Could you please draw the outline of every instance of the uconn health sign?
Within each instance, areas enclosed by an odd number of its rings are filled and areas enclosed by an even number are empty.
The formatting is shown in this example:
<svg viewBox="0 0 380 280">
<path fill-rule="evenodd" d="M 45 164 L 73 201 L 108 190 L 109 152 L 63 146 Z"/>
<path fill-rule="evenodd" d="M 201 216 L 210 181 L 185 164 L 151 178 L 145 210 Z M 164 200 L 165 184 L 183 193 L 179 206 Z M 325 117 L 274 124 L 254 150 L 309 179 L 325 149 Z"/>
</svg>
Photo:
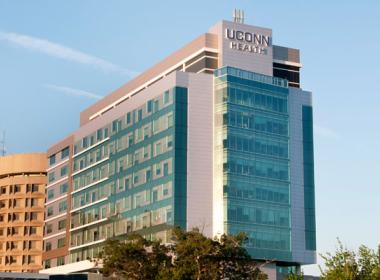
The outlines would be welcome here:
<svg viewBox="0 0 380 280">
<path fill-rule="evenodd" d="M 271 45 L 271 38 L 270 36 L 248 32 L 227 28 L 225 30 L 225 38 L 230 41 L 229 45 L 231 49 L 235 49 L 240 51 L 260 54 L 267 55 L 268 49 Z"/>
</svg>

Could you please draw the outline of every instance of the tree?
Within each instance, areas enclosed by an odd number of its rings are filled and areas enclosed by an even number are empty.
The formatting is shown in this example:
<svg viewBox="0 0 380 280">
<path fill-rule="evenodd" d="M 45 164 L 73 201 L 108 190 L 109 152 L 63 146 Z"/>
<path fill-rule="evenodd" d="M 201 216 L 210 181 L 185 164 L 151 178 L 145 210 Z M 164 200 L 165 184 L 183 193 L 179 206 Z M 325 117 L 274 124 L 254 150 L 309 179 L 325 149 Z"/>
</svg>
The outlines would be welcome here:
<svg viewBox="0 0 380 280">
<path fill-rule="evenodd" d="M 158 241 L 147 241 L 143 237 L 136 235 L 130 237 L 126 243 L 114 240 L 108 241 L 103 251 L 104 272 L 107 276 L 114 274 L 128 279 L 191 280 L 214 279 L 224 279 L 235 280 L 233 279 L 262 280 L 267 279 L 267 276 L 261 272 L 257 263 L 253 261 L 243 246 L 247 238 L 243 233 L 235 236 L 225 235 L 218 239 L 212 239 L 206 237 L 196 229 L 186 232 L 177 227 L 173 231 L 173 246 L 161 246 Z"/>
<path fill-rule="evenodd" d="M 243 245 L 247 238 L 245 234 L 239 234 L 235 236 L 231 235 L 223 235 L 218 239 L 207 238 L 197 229 L 187 232 L 182 231 L 179 227 L 173 230 L 173 240 L 175 243 L 173 255 L 175 256 L 173 264 L 166 272 L 167 278 L 160 278 L 163 279 L 185 280 L 218 279 L 227 279 L 232 280 L 236 279 L 257 280 L 262 280 L 267 279 L 266 274 L 262 273 L 257 263 L 253 261 Z"/>
<path fill-rule="evenodd" d="M 285 279 L 288 280 L 303 280 L 304 278 L 303 273 L 299 274 L 291 272 L 291 273 L 288 274 Z"/>
<path fill-rule="evenodd" d="M 251 257 L 243 246 L 247 239 L 246 234 L 242 233 L 235 236 L 227 235 L 222 235 L 218 243 L 220 255 L 219 268 L 220 279 L 259 279 L 257 280 L 267 279 L 267 275 L 261 272 L 257 263 L 252 260 Z"/>
<path fill-rule="evenodd" d="M 139 235 L 135 234 L 130 236 L 126 242 L 121 242 L 117 240 L 108 240 L 100 256 L 103 260 L 103 272 L 107 275 L 117 275 L 126 279 L 137 280 L 145 280 L 155 279 L 160 270 L 165 270 L 167 266 L 171 266 L 171 258 L 168 254 L 168 248 L 156 241 L 148 241 Z"/>
<path fill-rule="evenodd" d="M 320 268 L 321 272 L 321 279 L 330 280 L 369 280 L 380 279 L 380 246 L 377 252 L 374 251 L 363 245 L 359 247 L 358 253 L 348 249 L 342 245 L 342 244 L 338 238 L 338 247 L 335 254 L 328 253 L 321 256 L 325 263 L 325 269 Z"/>
</svg>

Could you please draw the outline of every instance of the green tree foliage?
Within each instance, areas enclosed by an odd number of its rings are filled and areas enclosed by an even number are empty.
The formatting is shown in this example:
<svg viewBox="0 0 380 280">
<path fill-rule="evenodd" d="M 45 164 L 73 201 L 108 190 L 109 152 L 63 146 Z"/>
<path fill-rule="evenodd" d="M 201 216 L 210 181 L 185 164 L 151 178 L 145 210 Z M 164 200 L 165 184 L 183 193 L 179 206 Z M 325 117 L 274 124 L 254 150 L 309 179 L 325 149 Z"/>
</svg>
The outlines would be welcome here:
<svg viewBox="0 0 380 280">
<path fill-rule="evenodd" d="M 303 280 L 304 278 L 303 273 L 300 274 L 294 273 L 293 272 L 291 273 L 288 275 L 287 275 L 285 279 L 288 280 Z"/>
<path fill-rule="evenodd" d="M 155 241 L 148 241 L 137 235 L 130 237 L 127 243 L 112 240 L 107 242 L 102 254 L 104 265 L 104 273 L 107 275 L 116 275 L 121 276 L 125 279 L 132 279 L 183 280 L 224 279 L 235 280 L 233 279 L 262 280 L 267 279 L 266 275 L 262 273 L 257 264 L 251 258 L 243 246 L 247 238 L 243 233 L 236 236 L 223 235 L 220 239 L 212 239 L 206 237 L 196 229 L 188 232 L 185 232 L 178 228 L 173 229 L 173 246 L 164 246 Z"/>
<path fill-rule="evenodd" d="M 335 254 L 328 253 L 321 256 L 325 263 L 325 269 L 320 268 L 321 272 L 321 279 L 330 280 L 380 280 L 380 246 L 377 252 L 374 251 L 363 245 L 359 249 L 357 253 L 348 249 L 342 245 L 342 244 L 338 239 L 338 247 Z"/>
<path fill-rule="evenodd" d="M 108 240 L 100 257 L 103 258 L 103 264 L 104 262 L 103 270 L 106 275 L 117 275 L 125 279 L 137 280 L 148 279 L 155 279 L 155 277 L 161 270 L 165 270 L 167 265 L 171 266 L 171 258 L 168 254 L 168 248 L 156 241 L 149 241 L 138 235 L 132 235 L 128 238 L 128 242 L 121 242 L 117 240 Z"/>
</svg>

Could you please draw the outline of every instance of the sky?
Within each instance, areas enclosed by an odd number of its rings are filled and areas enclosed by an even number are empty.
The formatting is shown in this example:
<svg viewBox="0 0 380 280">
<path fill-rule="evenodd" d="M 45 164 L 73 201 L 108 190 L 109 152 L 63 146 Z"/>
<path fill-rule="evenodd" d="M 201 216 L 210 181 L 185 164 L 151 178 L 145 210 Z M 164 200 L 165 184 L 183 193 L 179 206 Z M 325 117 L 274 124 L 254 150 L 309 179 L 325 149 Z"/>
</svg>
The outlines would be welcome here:
<svg viewBox="0 0 380 280">
<path fill-rule="evenodd" d="M 380 243 L 380 186 L 378 174 L 380 170 L 380 90 L 379 75 L 380 55 L 379 17 L 380 1 L 289 0 L 285 1 L 268 0 L 264 1 L 250 0 L 223 1 L 219 0 L 165 1 L 102 1 L 90 0 L 40 1 L 0 0 L 0 131 L 6 131 L 7 154 L 43 151 L 79 127 L 79 113 L 100 98 L 106 95 L 201 34 L 221 19 L 231 19 L 233 8 L 244 9 L 247 24 L 273 28 L 273 44 L 301 49 L 301 61 L 303 65 L 301 76 L 302 89 L 313 91 L 314 117 L 317 236 L 318 253 L 336 250 L 337 236 L 349 249 L 356 249 L 361 243 L 375 249 Z M 304 267 L 305 273 L 318 274 L 318 269 L 316 265 Z"/>
</svg>

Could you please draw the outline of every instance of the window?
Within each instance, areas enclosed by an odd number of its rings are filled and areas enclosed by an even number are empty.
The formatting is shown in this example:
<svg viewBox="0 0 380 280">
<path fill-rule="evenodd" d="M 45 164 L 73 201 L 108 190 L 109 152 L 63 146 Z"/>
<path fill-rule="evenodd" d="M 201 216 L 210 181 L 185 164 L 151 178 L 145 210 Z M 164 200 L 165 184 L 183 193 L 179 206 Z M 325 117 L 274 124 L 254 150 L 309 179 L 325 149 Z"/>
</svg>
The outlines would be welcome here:
<svg viewBox="0 0 380 280">
<path fill-rule="evenodd" d="M 31 212 L 30 215 L 30 219 L 31 221 L 36 220 L 37 220 L 37 215 L 38 217 L 37 212 Z"/>
<path fill-rule="evenodd" d="M 37 227 L 30 227 L 29 230 L 29 234 L 32 235 L 37 234 Z"/>
<path fill-rule="evenodd" d="M 151 176 L 152 178 L 151 174 L 151 170 L 147 170 L 146 173 L 146 182 L 150 182 L 151 180 Z"/>
<path fill-rule="evenodd" d="M 20 207 L 21 205 L 21 199 L 13 199 L 13 207 Z"/>
<path fill-rule="evenodd" d="M 28 264 L 35 264 L 35 256 L 29 255 L 28 258 Z"/>
<path fill-rule="evenodd" d="M 17 258 L 14 256 L 10 256 L 9 259 L 9 263 L 12 264 L 17 262 Z"/>
<path fill-rule="evenodd" d="M 47 217 L 49 217 L 53 215 L 53 206 L 51 206 L 47 208 Z"/>
<path fill-rule="evenodd" d="M 44 267 L 46 269 L 51 268 L 51 260 L 45 260 Z"/>
<path fill-rule="evenodd" d="M 63 159 L 69 156 L 69 147 L 64 148 L 61 152 L 61 159 Z"/>
<path fill-rule="evenodd" d="M 35 184 L 32 184 L 32 188 L 31 191 L 34 192 L 38 192 L 38 190 L 39 186 Z"/>
<path fill-rule="evenodd" d="M 50 183 L 54 181 L 55 179 L 55 174 L 56 173 L 52 172 L 48 174 L 48 182 Z"/>
<path fill-rule="evenodd" d="M 58 239 L 58 240 L 57 244 L 58 242 L 57 248 L 61 248 L 65 246 L 65 238 Z"/>
<path fill-rule="evenodd" d="M 53 199 L 54 197 L 54 189 L 50 189 L 49 191 L 48 189 L 47 196 L 47 200 Z"/>
<path fill-rule="evenodd" d="M 150 135 L 150 128 L 151 127 L 147 126 L 145 127 L 144 128 L 144 139 L 147 139 Z"/>
<path fill-rule="evenodd" d="M 165 104 L 169 103 L 169 91 L 167 91 L 164 93 L 164 97 L 163 102 Z"/>
<path fill-rule="evenodd" d="M 69 184 L 65 183 L 61 185 L 60 186 L 60 194 L 66 193 L 68 190 L 68 185 Z"/>
<path fill-rule="evenodd" d="M 126 123 L 129 124 L 131 123 L 131 114 L 129 111 L 126 116 Z"/>
<path fill-rule="evenodd" d="M 97 141 L 101 141 L 102 139 L 103 133 L 101 132 L 104 132 L 100 129 L 98 129 L 97 132 Z"/>
<path fill-rule="evenodd" d="M 167 146 L 169 150 L 173 145 L 173 143 L 172 136 L 168 136 L 168 139 Z"/>
<path fill-rule="evenodd" d="M 158 191 L 156 190 L 155 189 L 152 193 L 152 200 L 153 202 L 157 202 L 158 200 Z"/>
<path fill-rule="evenodd" d="M 168 117 L 168 127 L 171 127 L 173 124 L 173 114 L 169 114 L 171 115 L 168 115 L 167 119 Z"/>
<path fill-rule="evenodd" d="M 133 146 L 134 139 L 132 135 L 130 136 L 128 136 L 128 146 L 129 148 L 132 144 Z"/>
<path fill-rule="evenodd" d="M 61 177 L 65 176 L 66 174 L 67 176 L 68 170 L 68 166 L 67 165 L 63 167 L 62 167 L 60 171 Z"/>
<path fill-rule="evenodd" d="M 20 219 L 20 213 L 13 213 L 12 216 L 12 221 L 19 221 Z"/>
<path fill-rule="evenodd" d="M 53 230 L 53 224 L 47 224 L 46 227 L 46 234 L 50 234 Z"/>
<path fill-rule="evenodd" d="M 63 211 L 67 210 L 67 202 L 66 200 L 59 203 L 59 213 L 63 212 Z"/>
<path fill-rule="evenodd" d="M 17 193 L 21 191 L 21 186 L 19 185 L 14 185 L 14 193 Z"/>
<path fill-rule="evenodd" d="M 83 148 L 87 148 L 88 146 L 88 141 L 87 137 L 84 137 L 82 140 L 82 146 Z"/>
<path fill-rule="evenodd" d="M 65 264 L 65 258 L 63 257 L 58 257 L 57 260 L 57 266 L 60 266 Z"/>
<path fill-rule="evenodd" d="M 164 163 L 164 176 L 167 176 L 169 172 L 169 167 L 168 163 Z"/>
<path fill-rule="evenodd" d="M 153 102 L 154 101 L 150 100 L 147 102 L 147 111 L 148 113 L 152 112 Z"/>
<path fill-rule="evenodd" d="M 11 233 L 13 234 L 11 235 L 19 235 L 19 227 L 12 227 Z"/>
<path fill-rule="evenodd" d="M 1 188 L 1 194 L 6 194 L 6 187 L 4 186 L 2 187 Z"/>
<path fill-rule="evenodd" d="M 129 189 L 130 185 L 130 179 L 129 178 L 125 178 L 125 188 L 128 189 Z"/>
<path fill-rule="evenodd" d="M 161 174 L 161 166 L 162 165 L 158 164 L 156 166 L 156 176 L 162 175 Z"/>
<path fill-rule="evenodd" d="M 49 157 L 49 165 L 51 166 L 55 164 L 56 160 L 56 155 L 55 154 Z"/>
<path fill-rule="evenodd" d="M 159 100 L 155 100 L 154 103 L 154 110 L 156 113 L 159 109 Z"/>
<path fill-rule="evenodd" d="M 10 243 L 9 241 L 9 247 L 12 251 L 13 250 L 18 248 L 18 242 L 11 241 Z"/>
<path fill-rule="evenodd" d="M 148 158 L 150 153 L 150 145 L 145 147 L 144 148 L 144 156 L 143 154 L 144 159 Z"/>
<path fill-rule="evenodd" d="M 161 142 L 159 142 L 155 144 L 155 155 L 158 155 L 162 153 L 162 146 Z"/>
<path fill-rule="evenodd" d="M 51 242 L 46 242 L 45 249 L 46 251 L 50 251 L 52 249 L 52 245 Z"/>
<path fill-rule="evenodd" d="M 112 123 L 112 132 L 117 132 L 117 120 L 114 120 Z"/>
<path fill-rule="evenodd" d="M 38 202 L 39 201 L 35 198 L 32 198 L 31 201 L 30 207 L 31 205 L 31 207 L 36 206 L 37 206 Z"/>
<path fill-rule="evenodd" d="M 60 220 L 58 223 L 58 229 L 60 230 L 65 228 L 66 226 L 66 220 Z"/>
<path fill-rule="evenodd" d="M 139 109 L 138 112 L 138 121 L 141 121 L 142 119 L 142 109 Z"/>
</svg>

